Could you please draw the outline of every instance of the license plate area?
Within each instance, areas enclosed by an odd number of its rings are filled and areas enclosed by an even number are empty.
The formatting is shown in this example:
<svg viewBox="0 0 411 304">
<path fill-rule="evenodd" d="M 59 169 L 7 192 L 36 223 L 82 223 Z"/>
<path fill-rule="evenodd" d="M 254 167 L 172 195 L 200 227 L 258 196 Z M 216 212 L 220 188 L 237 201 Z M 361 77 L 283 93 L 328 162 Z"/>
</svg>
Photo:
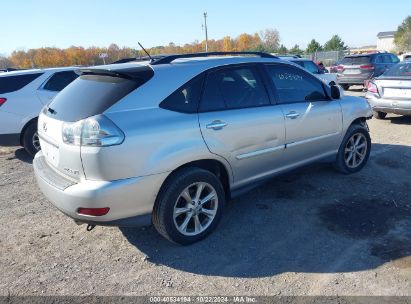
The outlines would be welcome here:
<svg viewBox="0 0 411 304">
<path fill-rule="evenodd" d="M 357 75 L 361 73 L 359 70 L 355 69 L 346 69 L 344 72 L 345 75 Z"/>
<path fill-rule="evenodd" d="M 411 100 L 411 89 L 403 89 L 389 88 L 385 88 L 384 91 L 384 97 L 391 98 L 410 98 Z"/>
<path fill-rule="evenodd" d="M 43 154 L 49 163 L 56 167 L 58 167 L 59 163 L 59 148 L 56 146 L 50 143 L 43 140 L 42 139 L 41 145 L 41 149 L 42 147 Z"/>
</svg>

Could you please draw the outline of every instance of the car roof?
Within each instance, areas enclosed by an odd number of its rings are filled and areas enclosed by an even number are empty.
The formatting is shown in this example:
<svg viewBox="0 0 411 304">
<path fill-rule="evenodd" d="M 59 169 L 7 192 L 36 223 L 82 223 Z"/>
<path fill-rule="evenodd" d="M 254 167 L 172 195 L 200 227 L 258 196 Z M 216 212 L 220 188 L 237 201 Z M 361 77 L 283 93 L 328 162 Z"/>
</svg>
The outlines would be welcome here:
<svg viewBox="0 0 411 304">
<path fill-rule="evenodd" d="M 0 76 L 0 77 L 15 76 L 21 75 L 38 73 L 53 72 L 73 70 L 79 69 L 79 67 L 76 67 L 73 66 L 69 67 L 63 67 L 51 68 L 35 69 L 19 70 L 1 73 Z"/>
</svg>

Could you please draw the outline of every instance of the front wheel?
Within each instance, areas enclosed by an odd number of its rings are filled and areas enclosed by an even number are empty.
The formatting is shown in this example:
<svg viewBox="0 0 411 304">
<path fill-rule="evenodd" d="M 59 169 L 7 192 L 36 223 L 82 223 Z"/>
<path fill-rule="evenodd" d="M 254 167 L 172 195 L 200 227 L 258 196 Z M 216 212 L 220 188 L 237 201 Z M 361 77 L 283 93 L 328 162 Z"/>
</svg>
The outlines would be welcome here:
<svg viewBox="0 0 411 304">
<path fill-rule="evenodd" d="M 350 86 L 351 85 L 343 84 L 341 85 L 342 87 L 345 91 L 349 90 Z"/>
<path fill-rule="evenodd" d="M 368 160 L 370 154 L 371 148 L 371 139 L 368 131 L 366 127 L 358 124 L 353 124 L 355 125 L 350 126 L 340 146 L 335 163 L 336 169 L 345 174 L 349 174 L 357 172 L 361 170 L 366 164 Z"/>
<path fill-rule="evenodd" d="M 158 232 L 167 239 L 173 242 L 185 245 L 196 242 L 206 237 L 217 225 L 221 217 L 225 204 L 225 199 L 224 190 L 220 181 L 215 175 L 208 171 L 197 168 L 185 168 L 178 171 L 168 178 L 160 191 L 153 210 L 153 223 Z"/>
<path fill-rule="evenodd" d="M 23 134 L 22 140 L 23 146 L 27 152 L 28 153 L 32 156 L 33 156 L 41 149 L 40 144 L 40 143 L 37 131 L 37 124 L 36 122 L 32 122 L 25 130 Z"/>
</svg>

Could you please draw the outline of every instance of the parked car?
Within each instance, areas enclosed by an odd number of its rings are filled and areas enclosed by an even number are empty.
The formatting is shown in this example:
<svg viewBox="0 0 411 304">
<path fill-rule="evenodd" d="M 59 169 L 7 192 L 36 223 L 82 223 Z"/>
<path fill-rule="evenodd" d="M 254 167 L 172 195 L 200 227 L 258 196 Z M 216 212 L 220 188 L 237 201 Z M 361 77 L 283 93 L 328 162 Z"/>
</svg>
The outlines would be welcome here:
<svg viewBox="0 0 411 304">
<path fill-rule="evenodd" d="M 409 53 L 406 53 L 401 56 L 402 58 L 401 62 L 402 61 L 411 61 L 411 52 L 407 52 Z"/>
<path fill-rule="evenodd" d="M 366 99 L 348 96 L 340 98 L 339 86 L 328 86 L 301 67 L 268 54 L 248 53 L 203 53 L 168 56 L 151 62 L 134 62 L 90 68 L 80 70 L 81 76 L 59 94 L 40 114 L 38 124 L 40 142 L 42 150 L 37 153 L 33 162 L 36 178 L 43 193 L 56 207 L 79 223 L 87 223 L 90 230 L 95 224 L 120 226 L 149 224 L 151 220 L 160 234 L 175 243 L 188 244 L 202 239 L 214 229 L 222 216 L 226 200 L 267 178 L 316 161 L 328 159 L 342 172 L 347 174 L 357 172 L 363 168 L 369 156 L 371 144 L 366 122 L 373 114 Z"/>
<path fill-rule="evenodd" d="M 75 67 L 67 68 L 38 69 L 9 72 L 0 74 L 0 146 L 20 145 L 24 147 L 29 154 L 34 155 L 40 148 L 37 132 L 37 117 L 43 106 L 50 102 L 54 96 L 78 76 L 74 71 Z"/>
<path fill-rule="evenodd" d="M 379 76 L 392 66 L 400 61 L 396 55 L 389 53 L 374 53 L 370 54 L 354 55 L 346 56 L 342 59 L 341 64 L 337 67 L 339 84 L 347 91 L 351 85 L 364 85 L 364 82 L 368 80 Z"/>
<path fill-rule="evenodd" d="M 331 65 L 329 69 L 330 69 L 330 73 L 338 73 L 338 66 L 341 64 L 342 60 L 338 60 L 335 64 Z"/>
<path fill-rule="evenodd" d="M 338 84 L 337 74 L 326 73 L 318 67 L 318 65 L 311 60 L 298 58 L 287 58 L 284 60 L 288 60 L 304 68 L 328 85 L 334 85 Z"/>
<path fill-rule="evenodd" d="M 403 115 L 411 115 L 411 62 L 404 62 L 396 65 L 387 71 L 381 76 L 369 82 L 366 97 L 373 109 L 375 118 L 384 119 L 388 113 L 393 113 Z"/>
</svg>

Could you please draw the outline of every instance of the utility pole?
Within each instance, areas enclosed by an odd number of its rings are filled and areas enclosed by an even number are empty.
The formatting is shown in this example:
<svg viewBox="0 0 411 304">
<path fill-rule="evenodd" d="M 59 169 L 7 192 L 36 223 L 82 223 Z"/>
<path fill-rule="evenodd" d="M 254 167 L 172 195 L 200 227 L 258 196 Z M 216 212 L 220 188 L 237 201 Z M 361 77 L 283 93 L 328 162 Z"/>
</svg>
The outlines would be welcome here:
<svg viewBox="0 0 411 304">
<path fill-rule="evenodd" d="M 205 51 L 208 52 L 208 38 L 207 23 L 207 12 L 204 12 L 204 26 L 205 32 L 206 42 Z"/>
</svg>

